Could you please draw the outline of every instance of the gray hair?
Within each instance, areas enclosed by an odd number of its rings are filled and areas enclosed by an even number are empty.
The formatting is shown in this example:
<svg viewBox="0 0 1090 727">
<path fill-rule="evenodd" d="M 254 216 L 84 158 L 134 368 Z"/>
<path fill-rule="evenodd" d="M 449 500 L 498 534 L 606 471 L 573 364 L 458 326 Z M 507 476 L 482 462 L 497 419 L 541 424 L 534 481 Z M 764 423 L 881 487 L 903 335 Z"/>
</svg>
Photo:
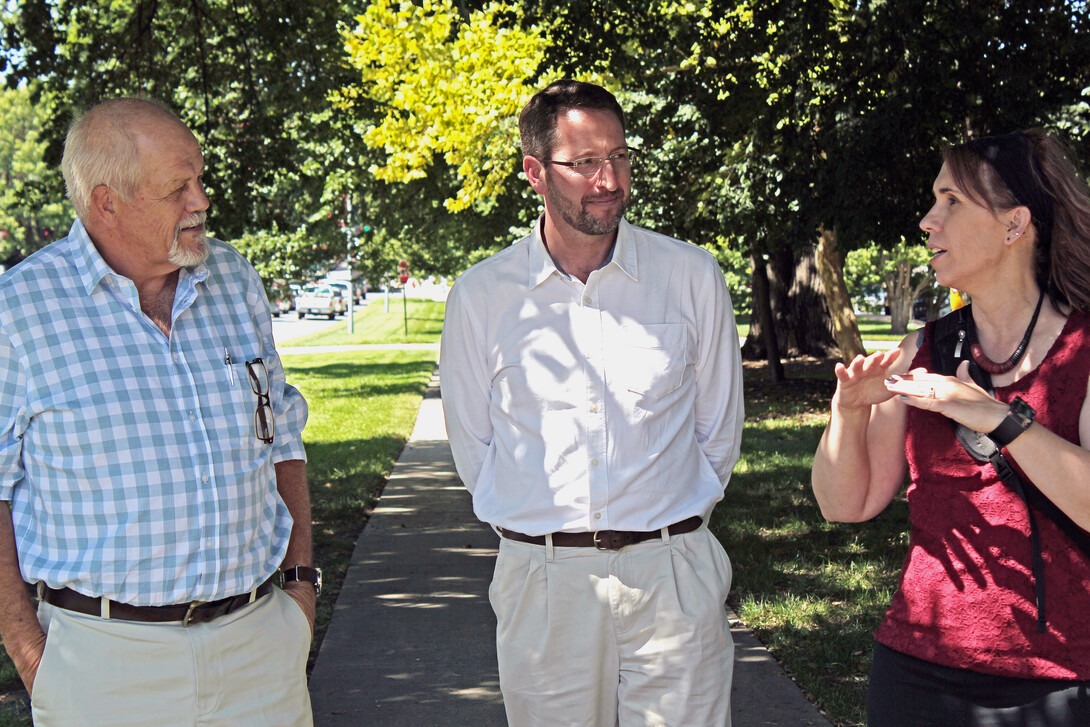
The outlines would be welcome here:
<svg viewBox="0 0 1090 727">
<path fill-rule="evenodd" d="M 134 199 L 143 180 L 142 160 L 137 147 L 137 139 L 145 123 L 151 120 L 172 122 L 187 128 L 166 106 L 155 100 L 129 97 L 107 100 L 93 107 L 74 120 L 67 133 L 61 165 L 68 196 L 79 218 L 84 221 L 90 209 L 92 191 L 99 185 L 107 185 L 126 200 Z"/>
</svg>

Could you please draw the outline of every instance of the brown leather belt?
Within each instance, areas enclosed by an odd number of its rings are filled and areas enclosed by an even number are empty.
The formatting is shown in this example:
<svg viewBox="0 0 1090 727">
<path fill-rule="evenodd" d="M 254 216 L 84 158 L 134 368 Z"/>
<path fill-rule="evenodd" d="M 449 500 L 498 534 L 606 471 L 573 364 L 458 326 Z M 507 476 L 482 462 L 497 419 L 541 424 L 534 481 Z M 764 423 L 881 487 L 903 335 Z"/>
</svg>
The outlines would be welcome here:
<svg viewBox="0 0 1090 727">
<path fill-rule="evenodd" d="M 40 590 L 41 600 L 57 607 L 93 616 L 120 620 L 152 623 L 179 622 L 184 626 L 207 622 L 235 611 L 271 593 L 274 579 L 270 579 L 252 591 L 230 597 L 208 602 L 195 601 L 187 604 L 156 606 L 136 606 L 109 600 L 107 609 L 103 608 L 102 598 L 86 596 L 69 588 L 57 589 L 45 587 Z"/>
<path fill-rule="evenodd" d="M 641 532 L 637 531 L 624 531 L 602 530 L 601 531 L 577 533 L 561 532 L 552 533 L 552 544 L 556 547 L 593 547 L 599 550 L 618 550 L 626 546 L 661 537 L 661 530 Z M 694 531 L 702 525 L 702 518 L 693 516 L 667 527 L 670 535 L 679 535 Z M 499 534 L 511 540 L 538 545 L 546 545 L 546 536 L 532 536 L 498 527 Z"/>
</svg>

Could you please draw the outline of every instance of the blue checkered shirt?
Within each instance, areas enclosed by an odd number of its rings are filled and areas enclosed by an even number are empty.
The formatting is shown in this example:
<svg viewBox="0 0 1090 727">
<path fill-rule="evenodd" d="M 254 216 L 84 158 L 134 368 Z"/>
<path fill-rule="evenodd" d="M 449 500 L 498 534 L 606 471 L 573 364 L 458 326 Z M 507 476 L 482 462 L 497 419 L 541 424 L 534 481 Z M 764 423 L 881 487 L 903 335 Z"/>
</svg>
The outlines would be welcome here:
<svg viewBox="0 0 1090 727">
<path fill-rule="evenodd" d="M 210 600 L 245 592 L 269 577 L 282 563 L 293 521 L 276 488 L 274 462 L 305 458 L 301 435 L 307 416 L 307 402 L 287 383 L 274 344 L 269 307 L 259 276 L 233 247 L 212 239 L 208 262 L 179 272 L 169 339 L 141 310 L 134 282 L 111 271 L 77 220 L 67 237 L 41 250 L 0 277 L 0 500 L 10 500 L 22 575 L 27 580 L 144 606 Z M 256 400 L 243 362 L 260 357 L 266 363 L 275 422 L 274 443 L 268 445 L 255 437 Z M 225 365 L 225 348 L 234 363 Z"/>
</svg>

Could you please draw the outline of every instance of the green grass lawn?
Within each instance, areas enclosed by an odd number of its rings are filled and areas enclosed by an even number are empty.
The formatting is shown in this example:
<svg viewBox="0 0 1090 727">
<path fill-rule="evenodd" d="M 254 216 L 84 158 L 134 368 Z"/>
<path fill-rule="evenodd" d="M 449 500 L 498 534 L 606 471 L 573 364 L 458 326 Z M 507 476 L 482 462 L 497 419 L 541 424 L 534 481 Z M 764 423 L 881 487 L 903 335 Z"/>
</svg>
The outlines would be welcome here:
<svg viewBox="0 0 1090 727">
<path fill-rule="evenodd" d="M 770 383 L 763 364 L 748 362 L 745 381 L 746 422 L 740 459 L 722 502 L 716 508 L 711 525 L 730 555 L 736 573 L 729 601 L 743 622 L 750 627 L 812 700 L 841 727 L 865 724 L 864 700 L 873 634 L 894 591 L 907 542 L 907 504 L 900 498 L 877 519 L 858 525 L 830 524 L 823 520 L 809 487 L 813 451 L 827 420 L 827 407 L 834 388 L 831 361 L 804 359 L 785 362 L 789 380 L 779 386 Z"/>
<path fill-rule="evenodd" d="M 861 317 L 857 319 L 861 336 L 864 340 L 881 341 L 899 341 L 905 336 L 902 334 L 892 334 L 890 331 L 891 327 L 888 320 Z M 921 327 L 921 323 L 913 321 L 909 323 L 908 330 L 912 331 Z"/>
<path fill-rule="evenodd" d="M 292 346 L 315 346 L 377 344 L 397 342 L 408 343 L 437 343 L 442 327 L 445 303 L 431 301 L 410 299 L 403 301 L 400 296 L 391 296 L 389 313 L 380 294 L 372 294 L 368 305 L 354 315 L 353 325 L 354 334 L 347 334 L 347 322 L 337 323 L 318 333 L 277 344 Z M 408 334 L 404 333 L 407 319 Z"/>
</svg>

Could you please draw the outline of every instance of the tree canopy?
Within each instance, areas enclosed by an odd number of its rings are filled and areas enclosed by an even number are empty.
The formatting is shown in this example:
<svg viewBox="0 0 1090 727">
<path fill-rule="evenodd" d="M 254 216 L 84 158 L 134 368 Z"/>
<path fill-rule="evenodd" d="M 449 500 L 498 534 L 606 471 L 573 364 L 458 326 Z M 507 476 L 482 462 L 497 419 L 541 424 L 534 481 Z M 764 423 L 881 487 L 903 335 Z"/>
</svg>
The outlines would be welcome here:
<svg viewBox="0 0 1090 727">
<path fill-rule="evenodd" d="M 538 28 L 503 22 L 502 17 L 515 12 L 496 3 L 462 16 L 451 0 L 422 0 L 418 3 L 376 0 L 357 18 L 355 27 L 343 30 L 350 63 L 359 73 L 359 82 L 339 92 L 341 96 L 364 94 L 385 109 L 383 118 L 362 135 L 367 146 L 385 151 L 385 162 L 370 169 L 376 179 L 401 183 L 425 177 L 436 155 L 441 154 L 462 185 L 445 204 L 452 211 L 462 211 L 478 200 L 493 201 L 510 175 L 518 147 L 517 114 L 535 90 L 527 83 L 537 75 L 543 61 L 546 40 Z"/>
<path fill-rule="evenodd" d="M 42 133 L 43 121 L 41 111 L 30 102 L 31 93 L 26 86 L 13 89 L 0 89 L 0 127 L 7 131 L 0 139 L 0 264 L 16 262 L 25 254 L 63 236 L 71 220 L 64 200 L 49 194 L 47 181 L 52 173 L 43 160 L 46 143 Z"/>
<path fill-rule="evenodd" d="M 848 250 L 876 243 L 884 248 L 921 239 L 917 229 L 944 144 L 964 138 L 1066 120 L 1078 143 L 1085 146 L 1085 111 L 1073 112 L 1085 99 L 1085 79 L 1090 77 L 1090 21 L 1085 2 L 982 0 L 973 3 L 917 0 L 896 3 L 788 0 L 762 2 L 573 0 L 565 3 L 527 0 L 466 19 L 448 32 L 429 36 L 444 54 L 457 56 L 458 28 L 483 33 L 481 23 L 492 23 L 491 33 L 518 29 L 548 38 L 543 62 L 527 63 L 517 85 L 543 85 L 540 68 L 558 76 L 592 71 L 612 79 L 628 112 L 629 131 L 646 153 L 637 173 L 633 219 L 699 244 L 731 247 L 777 268 L 771 280 L 784 289 L 794 287 L 792 267 L 813 251 L 818 238 Z M 369 72 L 382 74 L 391 88 L 407 88 L 399 80 L 429 76 L 418 64 L 446 73 L 434 57 L 404 52 L 394 64 L 369 54 Z M 436 83 L 425 94 L 430 108 L 459 107 L 463 101 L 451 84 Z M 472 144 L 459 159 L 465 169 L 479 168 L 492 159 Z M 474 126 L 453 116 L 447 134 L 473 137 Z M 510 122 L 518 104 L 498 104 L 497 129 Z M 389 155 L 400 153 L 398 140 L 388 135 L 383 142 Z M 385 42 L 360 35 L 359 44 Z"/>
<path fill-rule="evenodd" d="M 72 112 L 106 96 L 139 92 L 164 99 L 195 130 L 206 152 L 215 231 L 228 240 L 248 236 L 250 248 L 276 268 L 271 239 L 296 252 L 300 271 L 348 254 L 375 279 L 404 256 L 421 272 L 454 273 L 527 228 L 541 204 L 519 177 L 516 116 L 528 95 L 551 79 L 564 76 L 593 78 L 615 90 L 627 111 L 629 137 L 645 153 L 636 174 L 632 220 L 728 254 L 722 260 L 748 260 L 767 274 L 781 332 L 815 327 L 800 312 L 813 301 L 786 302 L 820 234 L 826 247 L 911 246 L 945 142 L 1046 123 L 1062 127 L 1085 153 L 1090 115 L 1090 14 L 1085 0 L 906 0 L 902 2 L 827 0 L 568 0 L 458 0 L 293 3 L 286 0 L 189 0 L 171 5 L 150 0 L 12 0 L 4 14 L 3 56 L 10 88 L 23 87 L 42 124 L 36 138 L 44 163 L 26 184 L 44 200 L 61 198 L 57 165 L 65 126 Z"/>
<path fill-rule="evenodd" d="M 14 0 L 4 17 L 3 53 L 9 87 L 32 81 L 30 101 L 40 109 L 46 146 L 43 160 L 52 173 L 48 181 L 54 198 L 63 196 L 58 169 L 66 127 L 74 114 L 102 99 L 122 95 L 150 95 L 168 104 L 197 135 L 206 156 L 206 183 L 213 206 L 209 221 L 219 236 L 230 239 L 247 231 L 278 228 L 292 231 L 304 225 L 330 241 L 343 237 L 335 230 L 337 220 L 321 214 L 335 211 L 335 200 L 325 198 L 324 164 L 335 162 L 329 142 L 335 121 L 325 100 L 328 90 L 346 83 L 337 25 L 342 4 L 328 0 L 300 3 L 287 0 L 192 0 L 168 4 L 151 0 Z"/>
</svg>

